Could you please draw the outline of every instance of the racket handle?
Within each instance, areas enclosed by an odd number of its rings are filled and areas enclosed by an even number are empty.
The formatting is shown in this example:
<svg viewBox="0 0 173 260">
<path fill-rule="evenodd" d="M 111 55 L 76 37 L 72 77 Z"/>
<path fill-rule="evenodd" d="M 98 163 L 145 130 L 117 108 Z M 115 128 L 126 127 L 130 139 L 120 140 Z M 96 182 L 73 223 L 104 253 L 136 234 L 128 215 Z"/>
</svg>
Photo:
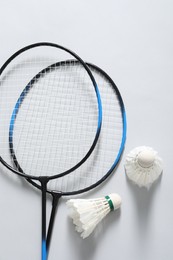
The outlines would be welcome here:
<svg viewBox="0 0 173 260">
<path fill-rule="evenodd" d="M 48 180 L 47 177 L 40 177 L 41 188 L 42 194 L 42 258 L 40 259 L 45 260 L 47 260 L 47 256 L 46 243 L 46 198 L 47 184 Z"/>
<path fill-rule="evenodd" d="M 52 201 L 52 207 L 51 216 L 50 218 L 48 230 L 46 243 L 47 253 L 48 255 L 50 244 L 51 239 L 52 235 L 52 232 L 54 224 L 57 208 L 60 197 L 61 199 L 62 194 L 59 192 L 60 193 L 55 192 L 57 193 L 52 193 L 53 200 Z"/>
</svg>

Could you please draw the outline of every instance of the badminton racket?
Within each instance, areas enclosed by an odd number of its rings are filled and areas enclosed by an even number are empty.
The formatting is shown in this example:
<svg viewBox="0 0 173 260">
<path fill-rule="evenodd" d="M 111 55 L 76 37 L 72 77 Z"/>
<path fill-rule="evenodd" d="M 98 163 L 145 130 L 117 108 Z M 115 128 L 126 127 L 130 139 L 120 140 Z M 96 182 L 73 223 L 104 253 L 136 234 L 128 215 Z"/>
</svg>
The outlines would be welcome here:
<svg viewBox="0 0 173 260">
<path fill-rule="evenodd" d="M 87 64 L 99 86 L 99 90 L 101 94 L 103 107 L 103 121 L 101 135 L 95 149 L 89 159 L 78 169 L 68 176 L 63 176 L 62 178 L 48 184 L 48 192 L 53 196 L 52 211 L 47 236 L 47 251 L 49 250 L 50 242 L 58 201 L 61 196 L 74 195 L 86 192 L 94 188 L 106 180 L 116 167 L 122 154 L 125 142 L 126 134 L 126 116 L 123 101 L 119 91 L 112 79 L 108 75 L 108 74 L 98 67 L 92 64 L 88 63 Z M 75 70 L 80 69 L 80 63 L 77 61 L 68 60 L 51 65 L 52 67 L 56 66 L 57 67 L 63 64 L 67 66 L 73 64 Z M 18 168 L 23 172 L 23 171 L 19 165 L 19 162 L 15 154 L 13 143 L 11 139 L 10 146 L 11 155 L 16 166 Z M 38 188 L 41 186 L 29 179 L 29 182 Z M 13 136 L 13 132 L 10 132 L 10 136 Z M 22 96 L 24 96 L 24 92 L 23 90 Z M 13 119 L 11 123 L 13 126 Z M 39 78 L 39 75 L 35 76 Z"/>
<path fill-rule="evenodd" d="M 51 43 L 36 43 L 23 48 L 10 57 L 0 69 L 0 108 L 1 112 L 0 117 L 1 121 L 0 134 L 1 145 L 0 154 L 0 159 L 1 163 L 14 173 L 25 178 L 34 180 L 41 185 L 42 197 L 42 260 L 47 260 L 46 237 L 46 196 L 47 186 L 50 180 L 58 179 L 69 174 L 74 171 L 86 161 L 93 151 L 99 137 L 102 121 L 102 109 L 100 96 L 96 82 L 89 68 L 77 54 L 62 46 Z M 73 62 L 67 64 L 63 62 L 56 65 L 56 61 L 74 58 L 79 62 L 80 66 L 76 67 Z M 9 151 L 9 142 L 10 148 L 14 155 L 12 161 Z M 20 163 L 16 165 L 17 161 L 15 155 Z"/>
</svg>

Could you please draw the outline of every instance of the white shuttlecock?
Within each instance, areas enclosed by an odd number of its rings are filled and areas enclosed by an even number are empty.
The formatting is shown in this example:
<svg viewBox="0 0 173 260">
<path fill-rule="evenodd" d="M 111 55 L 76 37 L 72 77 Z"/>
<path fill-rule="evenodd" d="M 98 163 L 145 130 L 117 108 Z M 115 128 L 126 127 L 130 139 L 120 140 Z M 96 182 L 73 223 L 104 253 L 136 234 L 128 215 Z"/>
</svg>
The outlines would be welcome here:
<svg viewBox="0 0 173 260">
<path fill-rule="evenodd" d="M 121 204 L 121 197 L 117 194 L 111 194 L 108 196 L 106 196 L 102 198 L 90 199 L 72 199 L 66 202 L 67 205 L 70 210 L 70 214 L 69 215 L 72 219 L 76 227 L 76 231 L 80 233 L 81 233 L 81 237 L 84 238 L 88 237 L 93 231 L 99 222 L 111 211 L 115 210 L 119 208 Z"/>
<path fill-rule="evenodd" d="M 163 170 L 162 163 L 162 159 L 159 157 L 157 152 L 150 147 L 142 146 L 141 147 L 137 147 L 134 149 L 127 155 L 125 165 L 125 170 L 128 177 L 131 180 L 135 183 L 140 187 L 144 186 L 145 187 L 149 188 L 154 181 L 159 177 Z"/>
</svg>

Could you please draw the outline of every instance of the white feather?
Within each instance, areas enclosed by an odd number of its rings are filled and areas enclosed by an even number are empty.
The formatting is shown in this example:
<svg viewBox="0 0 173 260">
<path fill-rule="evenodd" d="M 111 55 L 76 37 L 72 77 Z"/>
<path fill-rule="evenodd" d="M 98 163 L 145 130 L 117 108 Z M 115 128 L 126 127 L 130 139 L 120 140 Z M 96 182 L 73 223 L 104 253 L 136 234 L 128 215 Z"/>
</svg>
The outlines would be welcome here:
<svg viewBox="0 0 173 260">
<path fill-rule="evenodd" d="M 81 233 L 81 237 L 84 238 L 88 237 L 93 231 L 100 221 L 112 210 L 110 206 L 110 202 L 111 203 L 114 210 L 120 207 L 121 203 L 121 199 L 119 195 L 117 194 L 111 194 L 107 197 L 94 199 L 85 200 L 87 199 L 72 199 L 66 202 L 67 205 L 70 210 L 70 214 L 69 215 L 72 219 L 74 224 L 76 227 L 76 231 L 80 233 Z"/>
<path fill-rule="evenodd" d="M 126 157 L 125 168 L 126 173 L 129 179 L 131 180 L 140 187 L 145 186 L 143 187 L 149 188 L 155 180 L 159 177 L 163 170 L 162 161 L 163 160 L 159 157 L 157 152 L 150 147 L 142 146 L 141 147 L 137 147 L 130 152 Z"/>
</svg>

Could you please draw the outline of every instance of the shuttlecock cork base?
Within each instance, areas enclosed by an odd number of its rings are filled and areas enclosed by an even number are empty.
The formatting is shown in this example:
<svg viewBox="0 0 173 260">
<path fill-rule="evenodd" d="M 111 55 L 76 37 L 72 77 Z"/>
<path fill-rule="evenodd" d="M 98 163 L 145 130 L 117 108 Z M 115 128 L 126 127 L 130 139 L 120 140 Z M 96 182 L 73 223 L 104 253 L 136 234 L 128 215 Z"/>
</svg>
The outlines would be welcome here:
<svg viewBox="0 0 173 260">
<path fill-rule="evenodd" d="M 163 171 L 162 160 L 158 155 L 158 154 L 153 148 L 145 146 L 139 146 L 141 147 L 137 147 L 130 152 L 126 157 L 125 168 L 126 173 L 129 179 L 139 186 L 139 187 L 143 187 L 150 188 L 150 187 L 154 181 L 156 181 Z"/>
<path fill-rule="evenodd" d="M 104 197 L 103 198 L 89 199 L 72 199 L 66 202 L 67 205 L 70 210 L 70 214 L 69 215 L 72 219 L 74 224 L 76 227 L 76 231 L 80 233 L 81 233 L 81 237 L 84 238 L 88 237 L 93 231 L 100 221 L 111 211 L 118 209 L 121 205 L 121 197 L 117 194 L 114 193 Z"/>
</svg>

